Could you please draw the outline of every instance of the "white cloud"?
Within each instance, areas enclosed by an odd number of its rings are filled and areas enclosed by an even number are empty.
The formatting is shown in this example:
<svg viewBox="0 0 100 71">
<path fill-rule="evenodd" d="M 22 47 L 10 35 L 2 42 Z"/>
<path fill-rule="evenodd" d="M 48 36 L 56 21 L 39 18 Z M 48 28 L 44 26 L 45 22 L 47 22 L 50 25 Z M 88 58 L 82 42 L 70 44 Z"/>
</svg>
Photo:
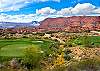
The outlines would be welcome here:
<svg viewBox="0 0 100 71">
<path fill-rule="evenodd" d="M 31 22 L 33 19 L 35 15 L 36 14 L 23 15 L 13 15 L 1 14 L 0 17 L 0 21 L 13 22 Z"/>
<path fill-rule="evenodd" d="M 89 3 L 84 3 L 82 4 L 78 4 L 70 11 L 74 14 L 87 14 L 91 13 L 91 10 L 92 12 L 95 8 L 95 6 Z"/>
<path fill-rule="evenodd" d="M 97 8 L 93 5 L 89 3 L 85 3 L 81 4 L 80 3 L 78 4 L 74 7 L 65 8 L 60 10 L 60 11 L 57 12 L 57 14 L 66 15 L 88 15 L 93 13 L 93 11 L 96 13 L 98 12 L 99 14 L 100 10 L 99 12 L 100 9 L 95 9 Z M 94 11 L 94 10 L 95 10 L 96 11 Z"/>
<path fill-rule="evenodd" d="M 13 15 L 1 14 L 0 17 L 0 22 L 26 22 L 24 23 L 28 22 L 37 21 L 41 21 L 48 17 L 48 16 L 41 15 L 33 14 L 23 15 L 25 14 L 21 15 Z"/>
<path fill-rule="evenodd" d="M 43 9 L 36 10 L 36 14 L 47 15 L 47 16 L 50 15 L 61 15 L 66 16 L 79 15 L 91 15 L 95 13 L 96 14 L 100 14 L 100 8 L 95 8 L 97 7 L 89 3 L 85 3 L 81 4 L 80 3 L 78 4 L 74 7 L 64 8 L 58 11 L 49 7 L 41 8 Z"/>
<path fill-rule="evenodd" d="M 56 13 L 59 15 L 66 15 L 71 14 L 71 11 L 72 7 L 68 8 L 61 9 L 61 10 Z"/>
<path fill-rule="evenodd" d="M 96 9 L 92 12 L 94 13 L 96 13 L 100 14 L 100 8 Z"/>
<path fill-rule="evenodd" d="M 8 11 L 14 11 L 19 10 L 19 9 L 24 7 L 25 6 L 29 3 L 35 2 L 39 2 L 52 1 L 60 2 L 60 0 L 0 0 L 0 10 L 1 12 Z"/>
<path fill-rule="evenodd" d="M 57 11 L 56 10 L 49 7 L 46 7 L 41 9 L 37 10 L 39 9 L 36 10 L 36 14 L 40 14 L 45 15 L 53 14 Z"/>
<path fill-rule="evenodd" d="M 27 3 L 27 2 L 31 2 L 31 0 L 0 0 L 0 10 L 1 12 L 8 11 L 12 11 L 10 10 L 14 11 L 18 10 L 28 4 Z"/>
<path fill-rule="evenodd" d="M 35 14 L 30 14 L 26 15 L 22 14 L 24 15 L 13 15 L 1 14 L 0 17 L 0 21 L 17 22 L 26 22 L 37 21 L 41 21 L 45 19 L 45 18 L 52 17 L 53 18 L 60 17 L 73 16 L 74 15 L 81 16 L 79 15 L 83 16 L 81 15 L 92 16 L 98 16 L 99 15 L 100 17 L 100 8 L 97 8 L 93 5 L 89 3 L 84 3 L 82 4 L 78 4 L 74 7 L 64 8 L 58 11 L 58 10 L 50 8 L 51 7 L 47 7 L 37 10 L 39 9 L 37 9 Z"/>
<path fill-rule="evenodd" d="M 100 8 L 95 8 L 97 7 L 89 3 L 85 3 L 81 4 L 80 3 L 78 4 L 74 7 L 64 8 L 59 11 L 57 11 L 57 14 L 64 15 L 72 15 L 70 16 L 75 15 L 94 15 L 92 14 L 96 15 L 94 14 L 100 14 Z"/>
<path fill-rule="evenodd" d="M 49 16 L 43 15 L 32 14 L 24 15 L 25 14 L 21 15 L 13 15 L 1 14 L 0 17 L 0 22 L 3 22 L 1 21 L 6 22 L 26 22 L 24 23 L 28 22 L 37 21 L 41 21 L 49 17 L 54 18 L 59 17 L 63 17 L 63 15 L 47 15 Z"/>
</svg>

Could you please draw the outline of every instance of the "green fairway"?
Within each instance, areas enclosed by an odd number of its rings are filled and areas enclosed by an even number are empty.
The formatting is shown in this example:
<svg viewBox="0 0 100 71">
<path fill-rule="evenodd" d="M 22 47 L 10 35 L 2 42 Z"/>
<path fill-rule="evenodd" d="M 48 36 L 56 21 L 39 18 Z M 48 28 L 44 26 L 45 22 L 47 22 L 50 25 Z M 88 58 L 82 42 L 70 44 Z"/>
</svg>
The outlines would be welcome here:
<svg viewBox="0 0 100 71">
<path fill-rule="evenodd" d="M 7 40 L 7 39 L 0 40 L 0 56 L 23 56 L 24 54 L 23 53 L 24 49 L 30 47 L 34 46 L 35 47 L 39 47 L 43 50 L 45 50 L 43 49 L 48 50 L 48 46 L 53 42 L 49 40 L 37 40 L 27 39 L 29 38 L 25 39 L 27 38 L 23 38 L 21 39 L 16 39 L 12 40 L 12 39 Z M 45 48 L 46 48 L 47 49 L 45 49 Z"/>
<path fill-rule="evenodd" d="M 100 47 L 100 36 L 88 36 L 86 37 L 81 37 L 74 39 L 71 40 L 71 42 L 76 44 L 79 45 L 85 45 L 85 41 L 86 43 L 88 39 L 89 43 L 93 44 L 94 45 L 99 45 Z"/>
</svg>

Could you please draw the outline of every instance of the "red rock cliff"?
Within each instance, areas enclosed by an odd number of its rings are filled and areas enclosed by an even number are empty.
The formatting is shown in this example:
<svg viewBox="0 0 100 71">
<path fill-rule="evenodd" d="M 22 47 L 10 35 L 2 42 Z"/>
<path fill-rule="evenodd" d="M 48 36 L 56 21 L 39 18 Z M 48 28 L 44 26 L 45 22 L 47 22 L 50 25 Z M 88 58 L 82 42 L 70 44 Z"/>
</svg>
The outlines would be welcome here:
<svg viewBox="0 0 100 71">
<path fill-rule="evenodd" d="M 71 17 L 66 17 L 52 18 L 48 18 L 40 22 L 40 27 L 39 25 L 38 30 L 41 30 L 42 28 L 42 31 L 70 31 L 68 32 L 72 31 L 70 32 L 76 32 L 88 30 L 100 30 L 100 16 L 73 16 Z"/>
</svg>

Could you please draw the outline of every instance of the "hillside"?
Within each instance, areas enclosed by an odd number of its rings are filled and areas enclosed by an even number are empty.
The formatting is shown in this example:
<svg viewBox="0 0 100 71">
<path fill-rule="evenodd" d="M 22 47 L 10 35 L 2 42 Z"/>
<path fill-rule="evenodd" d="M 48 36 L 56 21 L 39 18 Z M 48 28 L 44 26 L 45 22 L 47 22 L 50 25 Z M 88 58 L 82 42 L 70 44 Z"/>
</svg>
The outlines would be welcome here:
<svg viewBox="0 0 100 71">
<path fill-rule="evenodd" d="M 8 22 L 0 22 L 0 30 L 1 28 L 2 32 L 6 32 L 4 30 L 8 31 L 8 30 L 4 28 L 8 28 L 12 29 L 12 31 L 10 30 L 12 32 L 18 32 L 16 33 L 20 32 L 22 33 L 27 31 L 27 32 L 31 33 L 29 32 L 41 32 L 56 31 L 60 31 L 75 32 L 90 31 L 96 30 L 100 30 L 100 16 L 74 16 L 70 17 L 65 17 L 51 18 L 47 18 L 44 20 L 39 22 L 35 21 L 33 21 L 29 23 L 22 23 Z M 19 29 L 17 28 L 20 27 Z M 24 30 L 23 28 L 24 26 Z M 30 28 L 31 26 L 31 30 Z M 28 28 L 25 28 L 26 27 Z"/>
<path fill-rule="evenodd" d="M 47 31 L 65 31 L 76 32 L 90 30 L 100 30 L 100 17 L 98 16 L 74 16 L 72 17 L 66 17 L 52 18 L 48 18 L 40 22 L 40 27 L 39 25 L 38 30 Z"/>
</svg>

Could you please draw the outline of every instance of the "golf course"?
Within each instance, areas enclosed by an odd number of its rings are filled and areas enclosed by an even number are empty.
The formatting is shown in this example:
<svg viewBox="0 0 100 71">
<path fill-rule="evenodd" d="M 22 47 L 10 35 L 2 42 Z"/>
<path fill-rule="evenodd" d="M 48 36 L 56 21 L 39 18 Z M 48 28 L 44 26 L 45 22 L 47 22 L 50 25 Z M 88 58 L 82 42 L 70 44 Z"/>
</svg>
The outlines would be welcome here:
<svg viewBox="0 0 100 71">
<path fill-rule="evenodd" d="M 0 56 L 15 56 L 19 57 L 24 55 L 23 51 L 24 53 L 24 49 L 31 47 L 39 47 L 43 50 L 45 50 L 43 49 L 48 50 L 48 46 L 53 43 L 52 41 L 48 40 L 34 40 L 27 38 L 23 38 L 19 39 L 1 39 L 0 42 Z M 47 49 L 45 49 L 45 48 L 46 48 Z"/>
<path fill-rule="evenodd" d="M 80 45 L 84 46 L 87 45 L 98 46 L 99 48 L 100 44 L 100 36 L 81 36 L 70 40 L 69 42 L 70 42 L 75 45 Z"/>
</svg>

